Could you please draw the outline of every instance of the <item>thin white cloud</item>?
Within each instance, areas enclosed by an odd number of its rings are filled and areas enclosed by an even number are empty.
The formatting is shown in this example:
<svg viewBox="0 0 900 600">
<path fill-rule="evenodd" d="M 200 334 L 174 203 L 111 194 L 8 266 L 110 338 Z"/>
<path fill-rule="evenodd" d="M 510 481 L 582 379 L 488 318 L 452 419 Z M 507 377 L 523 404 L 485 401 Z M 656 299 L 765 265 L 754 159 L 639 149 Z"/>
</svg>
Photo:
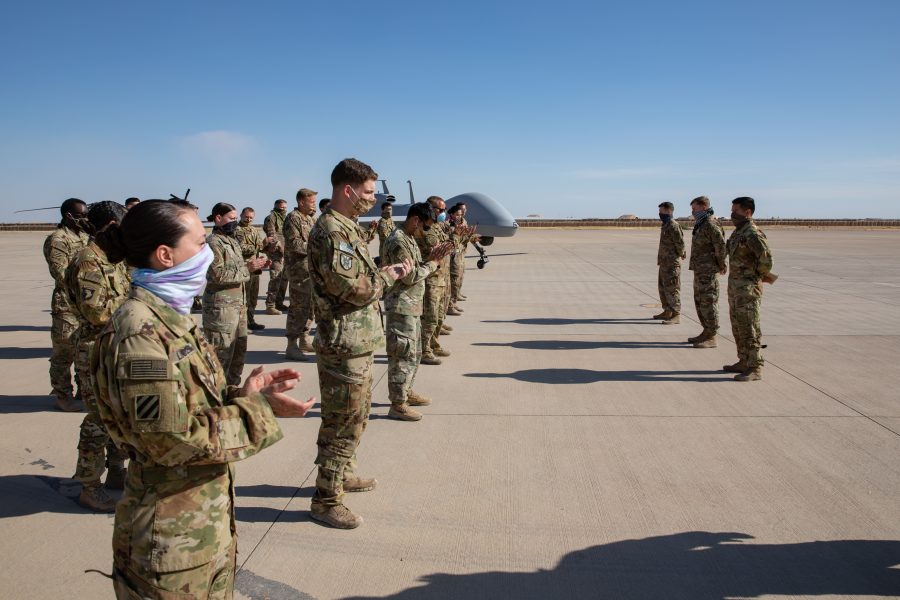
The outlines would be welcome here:
<svg viewBox="0 0 900 600">
<path fill-rule="evenodd" d="M 245 155 L 255 149 L 257 145 L 253 138 L 239 133 L 225 130 L 203 132 L 181 138 L 179 144 L 182 149 L 192 154 L 209 160 L 218 161 Z"/>
</svg>

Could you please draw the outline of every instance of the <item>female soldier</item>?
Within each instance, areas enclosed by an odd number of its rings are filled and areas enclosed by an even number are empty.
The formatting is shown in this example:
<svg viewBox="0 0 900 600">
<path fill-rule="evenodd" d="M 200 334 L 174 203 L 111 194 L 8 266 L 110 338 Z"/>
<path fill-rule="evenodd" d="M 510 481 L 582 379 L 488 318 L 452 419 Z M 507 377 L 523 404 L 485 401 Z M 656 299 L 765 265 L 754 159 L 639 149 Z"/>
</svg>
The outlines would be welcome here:
<svg viewBox="0 0 900 600">
<path fill-rule="evenodd" d="M 214 228 L 207 241 L 214 257 L 207 273 L 207 285 L 203 297 L 203 329 L 207 338 L 214 347 L 220 362 L 226 373 L 228 385 L 236 385 L 240 382 L 246 354 L 248 329 L 244 287 L 249 281 L 251 271 L 259 270 L 265 266 L 265 259 L 255 258 L 244 260 L 239 243 L 234 234 L 238 224 L 236 208 L 226 203 L 216 203 L 208 220 L 214 222 Z"/>
<path fill-rule="evenodd" d="M 267 373 L 255 368 L 241 388 L 226 386 L 224 373 L 212 349 L 189 315 L 192 300 L 206 284 L 206 271 L 213 258 L 202 223 L 186 202 L 144 201 L 128 212 L 120 225 L 109 226 L 112 244 L 135 269 L 131 293 L 99 337 L 91 361 L 100 416 L 112 439 L 130 455 L 124 497 L 117 505 L 113 539 L 115 591 L 118 599 L 232 598 L 236 550 L 234 510 L 234 473 L 230 463 L 251 456 L 282 438 L 275 416 L 303 416 L 315 401 L 300 402 L 284 394 L 299 381 L 299 372 L 287 369 Z"/>
</svg>

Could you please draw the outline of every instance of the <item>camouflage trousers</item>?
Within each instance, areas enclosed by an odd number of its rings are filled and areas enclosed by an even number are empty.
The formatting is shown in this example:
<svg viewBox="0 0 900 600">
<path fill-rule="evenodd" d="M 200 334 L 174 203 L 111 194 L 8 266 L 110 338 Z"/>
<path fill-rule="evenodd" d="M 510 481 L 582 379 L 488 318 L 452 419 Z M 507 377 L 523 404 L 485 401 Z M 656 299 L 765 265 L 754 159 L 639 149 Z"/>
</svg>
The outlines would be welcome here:
<svg viewBox="0 0 900 600">
<path fill-rule="evenodd" d="M 114 564 L 113 585 L 117 600 L 232 600 L 236 567 L 236 543 L 233 542 L 228 552 L 221 554 L 208 563 L 192 568 L 171 572 L 150 572 L 140 568 L 136 563 Z"/>
<path fill-rule="evenodd" d="M 218 358 L 226 375 L 227 385 L 240 385 L 246 355 L 248 330 L 246 308 L 244 304 L 243 286 L 213 291 L 207 289 L 203 296 L 203 315 L 202 326 L 206 338 L 214 347 Z"/>
<path fill-rule="evenodd" d="M 79 338 L 77 342 L 75 369 L 87 414 L 80 425 L 76 471 L 73 478 L 83 483 L 99 483 L 106 467 L 119 467 L 124 466 L 125 454 L 115 446 L 102 423 L 98 412 L 96 399 L 93 392 L 90 369 L 90 354 L 94 346 L 94 339 L 83 340 Z"/>
<path fill-rule="evenodd" d="M 426 279 L 426 283 L 421 321 L 421 347 L 423 353 L 430 354 L 433 348 L 439 347 L 438 338 L 440 328 L 446 314 L 444 303 L 445 296 L 448 296 L 448 287 L 444 285 L 430 285 Z"/>
<path fill-rule="evenodd" d="M 53 313 L 52 317 L 51 332 L 52 352 L 50 360 L 49 376 L 54 396 L 73 396 L 72 366 L 75 358 L 76 343 L 75 336 L 79 326 L 77 317 L 69 311 Z"/>
<path fill-rule="evenodd" d="M 283 256 L 280 252 L 270 254 L 269 257 L 272 262 L 269 272 L 270 275 L 267 290 L 265 303 L 267 308 L 273 308 L 284 303 L 288 287 L 288 276 L 284 269 L 284 260 Z"/>
<path fill-rule="evenodd" d="M 255 315 L 259 294 L 260 274 L 255 274 L 251 273 L 249 281 L 245 285 L 245 303 L 247 310 L 247 320 L 250 324 L 255 323 Z"/>
<path fill-rule="evenodd" d="M 460 250 L 451 256 L 450 271 L 450 280 L 451 300 L 455 303 L 459 296 L 465 273 L 465 255 L 464 250 Z"/>
<path fill-rule="evenodd" d="M 399 406 L 407 403 L 408 393 L 412 388 L 422 355 L 421 328 L 421 317 L 388 312 L 386 322 L 386 347 L 388 359 L 388 387 L 389 399 L 392 405 Z"/>
<path fill-rule="evenodd" d="M 343 482 L 356 476 L 356 452 L 362 436 L 366 428 L 371 407 L 371 391 L 373 376 L 373 353 L 354 356 L 339 356 L 319 352 L 317 356 L 321 403 L 321 423 L 317 440 L 318 452 L 315 462 L 318 466 L 316 489 L 312 501 L 313 508 L 340 505 L 344 494 Z"/>
<path fill-rule="evenodd" d="M 737 350 L 739 361 L 749 368 L 763 367 L 764 362 L 761 351 L 761 338 L 760 313 L 762 294 L 761 284 L 757 284 L 753 286 L 746 286 L 736 287 L 729 285 L 728 291 L 729 311 L 733 335 Z"/>
<path fill-rule="evenodd" d="M 288 338 L 308 336 L 314 317 L 312 281 L 304 263 L 296 263 L 288 266 L 286 274 L 289 281 L 290 296 L 291 300 L 289 307 L 286 325 L 286 334 Z"/>
<path fill-rule="evenodd" d="M 681 313 L 680 292 L 680 281 L 681 267 L 678 263 L 670 265 L 660 265 L 658 276 L 658 288 L 660 300 L 663 309 L 679 314 Z"/>
<path fill-rule="evenodd" d="M 718 274 L 714 272 L 698 272 L 694 271 L 693 292 L 695 308 L 700 322 L 705 332 L 715 334 L 719 328 L 719 315 L 718 311 L 719 289 Z"/>
</svg>

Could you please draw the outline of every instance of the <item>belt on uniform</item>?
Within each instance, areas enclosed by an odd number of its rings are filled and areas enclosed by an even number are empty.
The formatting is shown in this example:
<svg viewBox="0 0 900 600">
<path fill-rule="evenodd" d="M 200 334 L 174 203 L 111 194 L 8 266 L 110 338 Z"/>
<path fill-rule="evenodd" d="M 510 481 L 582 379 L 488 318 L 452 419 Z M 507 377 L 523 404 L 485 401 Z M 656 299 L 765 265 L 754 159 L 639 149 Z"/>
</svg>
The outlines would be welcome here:
<svg viewBox="0 0 900 600">
<path fill-rule="evenodd" d="M 239 288 L 243 285 L 242 283 L 226 284 L 214 284 L 208 283 L 205 290 L 212 291 L 220 291 L 230 289 L 235 289 Z"/>
<path fill-rule="evenodd" d="M 223 475 L 229 471 L 227 463 L 204 465 L 196 465 L 169 467 L 145 467 L 134 461 L 130 461 L 129 468 L 143 484 L 155 484 L 195 479 L 200 480 L 207 480 Z"/>
</svg>

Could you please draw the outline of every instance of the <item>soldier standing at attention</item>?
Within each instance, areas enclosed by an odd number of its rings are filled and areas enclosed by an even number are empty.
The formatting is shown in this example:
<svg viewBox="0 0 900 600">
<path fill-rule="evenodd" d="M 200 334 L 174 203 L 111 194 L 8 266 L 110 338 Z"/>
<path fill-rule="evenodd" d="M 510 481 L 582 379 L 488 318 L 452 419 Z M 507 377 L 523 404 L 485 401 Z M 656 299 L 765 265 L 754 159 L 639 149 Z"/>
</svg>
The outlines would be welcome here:
<svg viewBox="0 0 900 600">
<path fill-rule="evenodd" d="M 285 270 L 289 281 L 291 302 L 288 311 L 286 330 L 287 341 L 286 358 L 290 360 L 302 361 L 307 359 L 304 352 L 314 352 L 309 333 L 314 315 L 312 284 L 310 278 L 308 262 L 308 245 L 310 232 L 315 222 L 314 216 L 316 211 L 317 192 L 303 187 L 296 194 L 297 208 L 290 213 L 285 220 L 283 234 L 285 253 Z"/>
<path fill-rule="evenodd" d="M 52 323 L 51 330 L 52 352 L 50 363 L 49 375 L 57 409 L 68 412 L 79 412 L 82 408 L 74 396 L 71 369 L 75 354 L 75 341 L 74 337 L 79 325 L 78 317 L 73 313 L 66 289 L 65 274 L 69 265 L 79 251 L 87 245 L 89 239 L 86 231 L 87 204 L 80 199 L 70 198 L 63 202 L 60 208 L 62 219 L 56 230 L 47 237 L 43 246 L 44 256 L 55 284 L 51 300 L 51 311 Z"/>
<path fill-rule="evenodd" d="M 356 451 L 367 422 L 371 404 L 373 352 L 384 342 L 379 299 L 396 280 L 409 274 L 413 266 L 408 262 L 377 268 L 370 256 L 361 230 L 354 219 L 370 210 L 374 206 L 377 175 L 371 167 L 355 159 L 344 159 L 336 166 L 331 175 L 333 190 L 331 203 L 312 229 L 308 246 L 308 258 L 316 305 L 317 332 L 314 340 L 321 395 L 321 424 L 318 435 L 316 490 L 311 503 L 311 518 L 337 528 L 348 529 L 358 527 L 363 521 L 343 504 L 344 493 L 372 490 L 376 484 L 374 479 L 360 478 L 356 471 Z"/>
<path fill-rule="evenodd" d="M 444 299 L 449 300 L 448 292 L 449 280 L 449 255 L 440 260 L 439 268 L 426 279 L 424 302 L 421 325 L 422 331 L 422 353 L 421 364 L 438 365 L 442 364 L 440 357 L 450 356 L 450 352 L 441 347 L 438 340 L 445 313 Z M 417 242 L 423 256 L 430 256 L 433 249 L 450 240 L 444 227 L 446 220 L 446 206 L 444 200 L 437 196 L 431 196 L 426 201 L 431 207 L 436 216 L 436 222 Z"/>
<path fill-rule="evenodd" d="M 236 553 L 233 462 L 246 458 L 279 441 L 283 435 L 275 417 L 303 416 L 315 401 L 300 402 L 285 394 L 299 381 L 299 372 L 287 369 L 264 373 L 261 367 L 254 370 L 241 387 L 226 386 L 224 372 L 212 349 L 189 314 L 193 297 L 202 292 L 213 257 L 202 222 L 185 201 L 148 200 L 133 208 L 119 225 L 110 226 L 110 254 L 124 255 L 131 266 L 136 267 L 131 295 L 114 315 L 100 335 L 91 362 L 100 416 L 112 439 L 130 455 L 124 496 L 117 506 L 113 536 L 113 584 L 117 599 L 156 598 L 228 599 L 233 593 Z"/>
<path fill-rule="evenodd" d="M 279 315 L 288 309 L 284 303 L 288 285 L 287 276 L 284 271 L 284 247 L 283 228 L 287 207 L 287 201 L 280 199 L 274 203 L 274 208 L 264 220 L 263 228 L 268 243 L 267 254 L 271 261 L 270 274 L 266 298 L 266 314 L 273 315 Z"/>
<path fill-rule="evenodd" d="M 755 200 L 749 197 L 740 197 L 733 200 L 731 218 L 735 228 L 727 243 L 729 262 L 728 295 L 730 317 L 739 360 L 735 364 L 723 366 L 723 371 L 739 373 L 734 379 L 742 382 L 760 380 L 764 362 L 761 352 L 760 312 L 762 296 L 762 282 L 773 284 L 777 277 L 772 271 L 773 259 L 764 233 L 758 229 L 752 218 L 755 211 Z"/>
<path fill-rule="evenodd" d="M 395 229 L 386 241 L 382 256 L 383 261 L 390 264 L 408 262 L 413 265 L 411 272 L 396 282 L 385 295 L 386 323 L 386 344 L 388 359 L 388 390 L 391 407 L 388 413 L 389 418 L 405 421 L 419 421 L 423 415 L 409 406 L 425 406 L 431 404 L 431 400 L 411 390 L 422 353 L 421 319 L 425 289 L 425 279 L 438 268 L 443 257 L 453 249 L 449 242 L 432 249 L 427 261 L 423 260 L 416 238 L 422 238 L 434 223 L 434 213 L 428 203 L 418 203 L 411 206 L 402 227 Z"/>
<path fill-rule="evenodd" d="M 77 467 L 73 478 L 83 483 L 78 501 L 83 507 L 100 512 L 114 513 L 116 501 L 106 493 L 101 480 L 104 470 L 108 470 L 105 484 L 108 489 L 122 490 L 124 486 L 124 455 L 111 440 L 100 419 L 94 394 L 90 366 L 90 356 L 98 336 L 115 311 L 127 298 L 130 288 L 122 255 L 109 252 L 109 239 L 106 229 L 113 223 L 120 224 L 126 213 L 124 206 L 115 202 L 105 201 L 92 204 L 86 215 L 94 236 L 85 248 L 79 251 L 66 271 L 67 290 L 73 311 L 80 321 L 76 335 L 75 369 L 87 413 L 80 426 Z"/>
<path fill-rule="evenodd" d="M 685 248 L 681 226 L 673 219 L 674 205 L 670 202 L 664 202 L 659 205 L 659 217 L 662 222 L 657 263 L 659 267 L 658 282 L 658 289 L 663 311 L 652 318 L 657 319 L 662 319 L 664 325 L 676 324 L 680 323 L 680 277 L 681 267 L 680 262 L 685 256 Z"/>
<path fill-rule="evenodd" d="M 265 258 L 259 255 L 266 247 L 266 240 L 261 231 L 252 224 L 255 217 L 255 212 L 251 207 L 247 207 L 242 210 L 239 224 L 235 231 L 235 237 L 240 245 L 242 256 L 246 262 L 254 258 Z M 249 330 L 265 330 L 265 325 L 255 322 L 255 316 L 256 306 L 258 301 L 260 276 L 263 268 L 270 265 L 272 261 L 268 261 L 262 268 L 250 272 L 250 278 L 245 289 L 245 301 L 247 308 L 247 326 Z"/>
<path fill-rule="evenodd" d="M 383 202 L 381 206 L 381 217 L 377 224 L 376 228 L 379 239 L 379 258 L 381 258 L 384 252 L 384 247 L 387 240 L 390 235 L 396 228 L 392 218 L 392 205 L 387 202 Z M 384 263 L 390 265 L 390 261 Z"/>
<path fill-rule="evenodd" d="M 267 259 L 255 258 L 244 261 L 240 245 L 234 236 L 238 224 L 236 210 L 232 205 L 220 202 L 216 204 L 207 220 L 214 222 L 214 228 L 206 240 L 215 258 L 207 271 L 207 285 L 203 295 L 203 329 L 207 338 L 214 347 L 219 360 L 226 374 L 228 385 L 238 385 L 241 379 L 247 346 L 247 320 L 244 288 L 249 279 L 250 271 L 261 269 Z"/>
<path fill-rule="evenodd" d="M 689 268 L 694 272 L 693 286 L 695 307 L 703 331 L 697 336 L 687 339 L 696 348 L 717 348 L 716 336 L 719 326 L 718 304 L 719 294 L 718 275 L 727 273 L 724 231 L 714 215 L 707 196 L 700 196 L 690 202 L 694 220 Z"/>
</svg>

